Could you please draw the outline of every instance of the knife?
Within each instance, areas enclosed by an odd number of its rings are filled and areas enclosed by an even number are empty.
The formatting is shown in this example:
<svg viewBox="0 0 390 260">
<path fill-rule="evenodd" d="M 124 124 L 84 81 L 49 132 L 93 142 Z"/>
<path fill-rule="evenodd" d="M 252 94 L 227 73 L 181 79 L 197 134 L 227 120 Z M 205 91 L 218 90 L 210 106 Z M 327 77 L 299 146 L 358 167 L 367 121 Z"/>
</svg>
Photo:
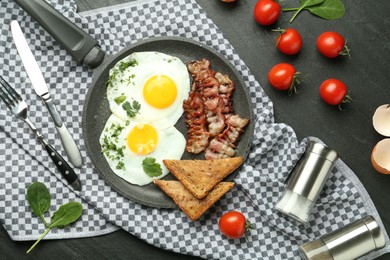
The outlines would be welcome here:
<svg viewBox="0 0 390 260">
<path fill-rule="evenodd" d="M 33 55 L 32 51 L 31 51 L 20 27 L 18 22 L 15 20 L 11 22 L 11 30 L 14 41 L 26 71 L 37 95 L 39 95 L 45 104 L 52 118 L 64 148 L 68 156 L 69 160 L 74 166 L 80 168 L 83 164 L 83 160 L 80 151 L 63 122 L 51 98 L 51 96 L 39 66 Z"/>
</svg>

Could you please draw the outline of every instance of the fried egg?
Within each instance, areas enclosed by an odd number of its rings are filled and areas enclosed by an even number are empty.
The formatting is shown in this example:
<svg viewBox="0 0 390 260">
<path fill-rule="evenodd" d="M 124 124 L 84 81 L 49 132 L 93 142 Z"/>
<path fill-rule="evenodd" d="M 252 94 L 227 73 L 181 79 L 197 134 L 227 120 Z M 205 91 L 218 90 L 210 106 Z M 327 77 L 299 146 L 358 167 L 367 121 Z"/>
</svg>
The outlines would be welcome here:
<svg viewBox="0 0 390 260">
<path fill-rule="evenodd" d="M 124 120 L 130 119 L 134 121 L 154 124 L 160 128 L 174 126 L 183 113 L 182 105 L 184 100 L 188 98 L 190 87 L 190 81 L 187 69 L 184 63 L 178 58 L 163 53 L 155 52 L 135 52 L 118 62 L 110 71 L 107 89 L 107 97 L 112 113 Z"/>
<path fill-rule="evenodd" d="M 169 172 L 161 160 L 165 159 L 180 159 L 184 152 L 186 141 L 183 135 L 173 126 L 162 129 L 151 123 L 137 122 L 129 120 L 125 121 L 112 114 L 107 121 L 99 139 L 103 154 L 113 172 L 117 175 L 130 183 L 142 186 L 150 183 L 155 179 L 163 178 Z"/>
</svg>

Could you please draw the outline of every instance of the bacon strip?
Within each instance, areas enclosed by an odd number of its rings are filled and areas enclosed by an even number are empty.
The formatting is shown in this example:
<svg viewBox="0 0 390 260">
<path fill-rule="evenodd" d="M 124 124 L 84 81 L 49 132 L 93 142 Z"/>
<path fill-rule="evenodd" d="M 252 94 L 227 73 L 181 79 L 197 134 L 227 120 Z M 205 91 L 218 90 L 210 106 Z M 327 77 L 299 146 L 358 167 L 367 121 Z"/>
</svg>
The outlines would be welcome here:
<svg viewBox="0 0 390 260">
<path fill-rule="evenodd" d="M 249 124 L 249 119 L 242 118 L 238 115 L 232 115 L 227 118 L 226 122 L 227 128 L 219 135 L 213 138 L 205 152 L 205 157 L 207 160 L 212 159 L 232 157 L 235 155 L 235 151 L 236 145 L 241 135 L 244 131 L 245 127 Z"/>
<path fill-rule="evenodd" d="M 184 101 L 183 106 L 184 111 L 185 109 L 185 121 L 188 128 L 188 137 L 186 147 L 186 151 L 192 153 L 197 154 L 205 150 L 209 144 L 209 134 L 206 129 L 206 118 L 204 109 L 200 95 L 195 92 L 191 92 L 188 99 Z"/>
<path fill-rule="evenodd" d="M 185 112 L 185 119 L 188 129 L 188 137 L 186 150 L 196 154 L 206 150 L 205 155 L 207 159 L 233 157 L 235 153 L 236 144 L 245 127 L 249 123 L 249 119 L 244 119 L 234 114 L 233 103 L 233 93 L 235 89 L 235 85 L 228 75 L 223 74 L 210 69 L 211 63 L 206 59 L 194 61 L 187 64 L 188 71 L 192 74 L 193 80 L 192 89 L 188 99 L 183 103 L 183 108 Z M 209 143 L 210 137 L 212 139 Z"/>
</svg>

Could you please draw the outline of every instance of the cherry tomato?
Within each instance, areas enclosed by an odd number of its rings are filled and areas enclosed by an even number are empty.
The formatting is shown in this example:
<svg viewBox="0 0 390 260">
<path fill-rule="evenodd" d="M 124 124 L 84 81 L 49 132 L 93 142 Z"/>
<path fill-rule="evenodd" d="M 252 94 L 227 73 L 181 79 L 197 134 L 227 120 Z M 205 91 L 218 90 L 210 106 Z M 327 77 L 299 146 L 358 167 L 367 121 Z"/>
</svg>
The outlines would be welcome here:
<svg viewBox="0 0 390 260">
<path fill-rule="evenodd" d="M 300 81 L 299 77 L 301 73 L 296 71 L 295 67 L 290 64 L 286 63 L 280 63 L 271 68 L 271 69 L 268 74 L 268 80 L 271 85 L 272 86 L 276 89 L 281 90 L 288 90 L 290 95 L 293 91 L 297 93 L 296 87 L 295 85 L 300 83 Z"/>
<path fill-rule="evenodd" d="M 341 81 L 340 80 L 331 78 L 324 81 L 320 86 L 320 95 L 323 100 L 327 103 L 331 105 L 340 105 L 344 103 L 350 102 L 352 100 L 350 96 L 346 94 L 348 94 L 348 90 L 346 85 Z"/>
<path fill-rule="evenodd" d="M 219 223 L 219 228 L 220 230 L 226 237 L 231 238 L 239 238 L 244 237 L 248 228 L 252 228 L 250 223 L 246 220 L 245 216 L 241 213 L 236 211 L 232 211 L 227 213 L 226 213 L 220 218 Z"/>
<path fill-rule="evenodd" d="M 279 17 L 281 12 L 281 8 L 279 4 L 273 0 L 259 0 L 256 4 L 254 10 L 254 17 L 257 23 L 258 23 L 265 26 L 270 25 L 274 23 L 278 20 Z"/>
<path fill-rule="evenodd" d="M 321 34 L 317 39 L 317 47 L 320 53 L 326 57 L 330 58 L 334 58 L 340 55 L 348 55 L 349 57 L 349 48 L 346 46 L 344 38 L 342 35 L 336 32 L 329 31 Z"/>
<path fill-rule="evenodd" d="M 302 44 L 302 39 L 300 34 L 297 30 L 290 28 L 289 28 L 285 30 L 281 29 L 282 30 L 273 30 L 281 33 L 276 39 L 276 47 L 283 53 L 289 55 L 293 55 L 297 53 L 301 50 Z"/>
</svg>

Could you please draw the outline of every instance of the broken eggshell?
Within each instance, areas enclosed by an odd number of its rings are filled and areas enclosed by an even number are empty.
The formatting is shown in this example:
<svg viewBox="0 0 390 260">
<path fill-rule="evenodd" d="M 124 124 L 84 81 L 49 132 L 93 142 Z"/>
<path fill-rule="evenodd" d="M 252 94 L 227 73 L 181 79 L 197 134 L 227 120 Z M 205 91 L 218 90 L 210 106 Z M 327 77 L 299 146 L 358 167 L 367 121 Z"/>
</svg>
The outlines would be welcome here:
<svg viewBox="0 0 390 260">
<path fill-rule="evenodd" d="M 371 160 L 372 164 L 376 171 L 377 171 L 383 174 L 390 174 L 390 138 L 385 138 L 377 143 L 374 148 L 371 155 Z"/>
<path fill-rule="evenodd" d="M 376 131 L 380 134 L 387 137 L 390 137 L 390 106 L 389 104 L 385 104 L 378 107 L 375 112 L 372 119 L 373 121 L 373 126 Z"/>
</svg>

